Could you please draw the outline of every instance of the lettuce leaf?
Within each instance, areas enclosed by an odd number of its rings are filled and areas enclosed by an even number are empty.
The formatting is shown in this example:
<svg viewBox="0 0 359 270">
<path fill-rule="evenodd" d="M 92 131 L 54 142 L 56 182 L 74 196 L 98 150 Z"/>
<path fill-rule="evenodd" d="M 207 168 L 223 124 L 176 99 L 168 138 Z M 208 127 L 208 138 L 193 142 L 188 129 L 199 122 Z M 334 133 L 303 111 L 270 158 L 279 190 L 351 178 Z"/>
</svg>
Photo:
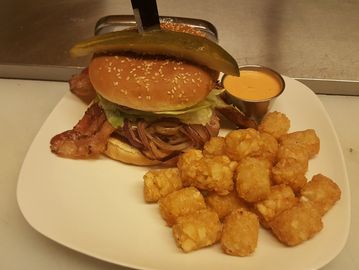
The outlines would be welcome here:
<svg viewBox="0 0 359 270">
<path fill-rule="evenodd" d="M 147 112 L 123 107 L 109 101 L 102 97 L 103 96 L 98 95 L 98 101 L 105 113 L 107 118 L 110 123 L 114 128 L 118 128 L 123 126 L 125 118 L 131 119 L 142 118 L 150 122 L 160 118 L 167 117 L 173 117 L 177 118 L 184 123 L 189 124 L 200 124 L 204 125 L 208 123 L 212 116 L 213 110 L 215 107 L 219 107 L 228 106 L 219 96 L 223 90 L 221 89 L 213 89 L 205 99 L 197 104 L 191 107 L 180 110 L 167 111 Z"/>
</svg>

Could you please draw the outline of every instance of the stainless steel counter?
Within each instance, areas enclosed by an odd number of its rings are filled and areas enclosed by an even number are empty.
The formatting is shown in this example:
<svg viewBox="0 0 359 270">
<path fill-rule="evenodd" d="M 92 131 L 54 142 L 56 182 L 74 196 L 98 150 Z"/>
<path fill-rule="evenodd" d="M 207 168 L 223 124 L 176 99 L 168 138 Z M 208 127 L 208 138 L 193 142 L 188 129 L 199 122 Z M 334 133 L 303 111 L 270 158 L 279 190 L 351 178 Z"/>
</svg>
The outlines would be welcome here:
<svg viewBox="0 0 359 270">
<path fill-rule="evenodd" d="M 212 22 L 217 28 L 221 45 L 235 57 L 239 64 L 259 64 L 271 67 L 290 77 L 301 78 L 314 90 L 322 93 L 359 94 L 359 31 L 359 1 L 351 0 L 320 0 L 314 1 L 276 0 L 233 0 L 229 1 L 207 0 L 192 1 L 158 0 L 159 15 L 166 15 L 199 18 Z M 72 59 L 67 51 L 75 41 L 93 35 L 95 22 L 103 16 L 117 14 L 133 14 L 129 0 L 63 0 L 59 1 L 37 0 L 3 0 L 0 12 L 0 77 L 44 79 L 49 80 L 65 80 L 80 67 L 86 66 L 88 59 Z"/>
</svg>

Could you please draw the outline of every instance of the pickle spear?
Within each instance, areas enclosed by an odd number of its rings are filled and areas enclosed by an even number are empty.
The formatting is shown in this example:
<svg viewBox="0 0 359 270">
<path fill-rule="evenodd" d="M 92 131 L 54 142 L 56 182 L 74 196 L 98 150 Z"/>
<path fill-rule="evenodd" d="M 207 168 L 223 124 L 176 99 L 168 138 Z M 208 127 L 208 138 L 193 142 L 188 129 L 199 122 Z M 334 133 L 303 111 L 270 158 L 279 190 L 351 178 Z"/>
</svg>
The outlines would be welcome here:
<svg viewBox="0 0 359 270">
<path fill-rule="evenodd" d="M 213 70 L 227 74 L 239 76 L 239 71 L 237 62 L 232 56 L 216 43 L 205 38 L 186 33 L 162 30 L 160 31 L 151 31 L 140 34 L 134 31 L 118 31 L 96 36 L 79 42 L 72 47 L 70 51 L 71 55 L 75 57 L 85 56 L 90 54 L 97 53 L 130 52 L 141 54 L 158 55 L 164 55 L 186 60 L 205 66 Z"/>
</svg>

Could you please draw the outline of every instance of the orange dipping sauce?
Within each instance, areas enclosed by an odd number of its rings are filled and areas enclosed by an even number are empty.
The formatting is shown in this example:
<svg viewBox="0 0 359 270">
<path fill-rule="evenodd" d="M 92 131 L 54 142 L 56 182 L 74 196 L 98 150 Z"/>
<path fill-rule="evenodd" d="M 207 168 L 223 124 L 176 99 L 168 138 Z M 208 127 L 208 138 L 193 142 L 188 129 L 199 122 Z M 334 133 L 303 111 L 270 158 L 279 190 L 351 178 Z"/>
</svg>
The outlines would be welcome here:
<svg viewBox="0 0 359 270">
<path fill-rule="evenodd" d="M 228 75 L 224 76 L 223 84 L 224 88 L 232 95 L 240 99 L 249 101 L 266 100 L 276 96 L 283 90 L 283 85 L 280 79 L 275 74 L 265 70 L 245 69 L 240 71 L 240 77 Z"/>
</svg>

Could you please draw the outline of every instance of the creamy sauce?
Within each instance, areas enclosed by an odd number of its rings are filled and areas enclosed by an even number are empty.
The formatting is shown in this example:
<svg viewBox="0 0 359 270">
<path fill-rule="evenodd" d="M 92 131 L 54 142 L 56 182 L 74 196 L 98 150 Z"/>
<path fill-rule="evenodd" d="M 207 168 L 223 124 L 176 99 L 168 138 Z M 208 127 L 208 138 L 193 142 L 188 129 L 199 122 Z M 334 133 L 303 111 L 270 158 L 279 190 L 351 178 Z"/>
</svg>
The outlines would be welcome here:
<svg viewBox="0 0 359 270">
<path fill-rule="evenodd" d="M 224 78 L 223 84 L 225 89 L 232 95 L 245 100 L 263 100 L 268 99 L 277 95 L 281 90 L 281 84 L 279 80 L 273 75 L 268 72 L 264 71 L 254 70 L 240 70 L 240 77 L 228 75 Z"/>
</svg>

